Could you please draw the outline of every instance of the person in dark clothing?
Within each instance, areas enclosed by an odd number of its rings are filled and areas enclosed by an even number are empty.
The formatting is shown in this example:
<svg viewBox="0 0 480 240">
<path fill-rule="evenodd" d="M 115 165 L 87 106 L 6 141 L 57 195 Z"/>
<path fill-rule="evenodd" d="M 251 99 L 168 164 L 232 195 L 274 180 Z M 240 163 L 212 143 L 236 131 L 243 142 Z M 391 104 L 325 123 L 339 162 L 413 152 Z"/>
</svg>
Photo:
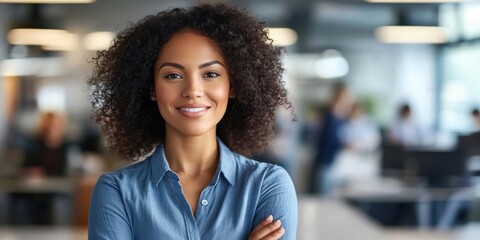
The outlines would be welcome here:
<svg viewBox="0 0 480 240">
<path fill-rule="evenodd" d="M 37 135 L 32 142 L 32 146 L 26 151 L 25 160 L 23 164 L 23 173 L 25 177 L 58 177 L 65 176 L 66 172 L 66 168 L 67 150 L 65 138 L 65 120 L 61 115 L 51 112 L 49 112 L 44 114 L 41 119 Z"/>
<path fill-rule="evenodd" d="M 353 98 L 351 94 L 343 83 L 340 83 L 334 87 L 334 94 L 331 102 L 325 112 L 323 117 L 323 121 L 320 127 L 316 144 L 316 152 L 315 154 L 313 171 L 311 175 L 311 193 L 319 193 L 328 194 L 331 189 L 331 185 L 329 180 L 330 168 L 332 165 L 338 152 L 342 149 L 343 145 L 340 134 L 342 127 L 346 124 L 348 113 L 349 113 L 353 103 Z"/>
<path fill-rule="evenodd" d="M 42 115 L 36 135 L 30 147 L 26 149 L 25 156 L 21 171 L 21 175 L 24 179 L 37 181 L 50 177 L 65 177 L 67 165 L 67 145 L 65 139 L 66 122 L 62 115 L 51 112 L 47 112 Z M 13 206 L 11 213 L 12 224 L 53 224 L 53 202 L 57 195 L 53 193 L 16 193 L 11 195 Z"/>
</svg>

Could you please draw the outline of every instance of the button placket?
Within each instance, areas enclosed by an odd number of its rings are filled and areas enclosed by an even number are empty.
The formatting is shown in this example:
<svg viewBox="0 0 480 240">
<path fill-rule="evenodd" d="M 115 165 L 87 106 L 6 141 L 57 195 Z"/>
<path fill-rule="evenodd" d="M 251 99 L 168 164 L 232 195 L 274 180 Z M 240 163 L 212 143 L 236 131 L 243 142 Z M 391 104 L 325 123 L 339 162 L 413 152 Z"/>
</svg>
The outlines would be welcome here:
<svg viewBox="0 0 480 240">
<path fill-rule="evenodd" d="M 208 211 L 208 207 L 209 208 L 211 204 L 210 194 L 210 188 L 208 185 L 207 188 L 204 189 L 200 195 L 198 208 L 197 209 L 196 216 L 197 222 L 200 222 L 204 220 L 205 215 Z"/>
</svg>

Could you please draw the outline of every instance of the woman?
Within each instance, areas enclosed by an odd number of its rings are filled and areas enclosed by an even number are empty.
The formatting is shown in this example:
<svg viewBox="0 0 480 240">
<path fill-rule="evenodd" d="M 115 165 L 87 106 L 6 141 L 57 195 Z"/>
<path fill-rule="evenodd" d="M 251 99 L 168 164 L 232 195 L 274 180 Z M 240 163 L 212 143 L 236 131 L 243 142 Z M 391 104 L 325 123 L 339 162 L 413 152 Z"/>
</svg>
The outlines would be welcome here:
<svg viewBox="0 0 480 240">
<path fill-rule="evenodd" d="M 179 8 L 149 16 L 119 34 L 108 51 L 99 52 L 95 60 L 96 68 L 88 83 L 95 88 L 92 95 L 95 118 L 102 126 L 110 146 L 127 159 L 141 159 L 148 155 L 144 161 L 101 177 L 93 192 L 89 216 L 89 239 L 281 239 L 296 239 L 297 205 L 294 187 L 286 171 L 278 166 L 257 162 L 246 157 L 264 149 L 272 138 L 277 108 L 282 105 L 290 107 L 281 77 L 281 49 L 272 46 L 264 25 L 242 11 L 223 5 L 200 5 L 187 10 Z"/>
<path fill-rule="evenodd" d="M 41 114 L 37 131 L 29 146 L 25 152 L 24 160 L 21 167 L 21 177 L 27 180 L 36 181 L 51 177 L 56 178 L 61 177 L 65 177 L 67 173 L 67 151 L 68 145 L 66 141 L 66 128 L 67 122 L 65 116 L 59 113 L 51 112 L 47 112 Z M 54 215 L 55 205 L 54 207 L 55 200 L 63 198 L 62 194 L 54 193 L 23 193 L 12 193 L 10 196 L 13 204 L 10 213 L 13 224 L 51 224 L 55 222 Z"/>
<path fill-rule="evenodd" d="M 26 151 L 25 160 L 23 163 L 23 175 L 28 178 L 59 177 L 63 177 L 66 175 L 67 161 L 66 125 L 66 120 L 60 113 L 49 112 L 42 114 L 37 134 L 31 147 Z"/>
</svg>

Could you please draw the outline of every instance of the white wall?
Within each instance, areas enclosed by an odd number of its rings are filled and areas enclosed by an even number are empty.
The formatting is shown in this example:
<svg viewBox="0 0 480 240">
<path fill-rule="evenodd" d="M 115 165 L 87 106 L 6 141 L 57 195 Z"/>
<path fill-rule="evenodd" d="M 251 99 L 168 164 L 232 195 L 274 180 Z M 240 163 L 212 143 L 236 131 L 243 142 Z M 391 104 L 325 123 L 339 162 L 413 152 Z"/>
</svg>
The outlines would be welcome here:
<svg viewBox="0 0 480 240">
<path fill-rule="evenodd" d="M 435 120 L 435 98 L 436 74 L 435 65 L 436 57 L 433 45 L 388 45 L 387 44 L 355 44 L 356 48 L 348 56 L 352 67 L 348 79 L 354 91 L 360 95 L 367 96 L 374 96 L 379 109 L 378 116 L 376 116 L 382 123 L 387 124 L 395 118 L 399 105 L 403 103 L 409 103 L 412 108 L 414 116 L 419 123 L 424 127 L 429 129 L 433 128 Z"/>
<path fill-rule="evenodd" d="M 435 94 L 436 75 L 435 64 L 436 58 L 434 45 L 406 45 L 382 44 L 375 39 L 372 31 L 359 31 L 357 32 L 345 32 L 334 34 L 321 34 L 315 39 L 316 43 L 340 50 L 349 63 L 350 67 L 348 75 L 343 78 L 355 94 L 363 98 L 369 98 L 375 102 L 375 117 L 382 125 L 387 126 L 392 122 L 396 115 L 398 106 L 405 102 L 410 103 L 416 119 L 426 128 L 430 129 L 434 126 L 435 118 Z M 305 95 L 322 94 L 321 89 L 326 88 L 320 84 L 317 86 L 307 85 L 303 87 Z"/>
<path fill-rule="evenodd" d="M 430 45 L 399 45 L 395 47 L 395 53 L 398 58 L 395 70 L 395 85 L 393 87 L 394 98 L 397 103 L 404 101 L 411 103 L 412 111 L 413 115 L 422 126 L 429 129 L 433 128 L 435 120 L 435 101 L 436 77 L 435 62 L 436 58 L 435 54 L 434 47 Z"/>
</svg>

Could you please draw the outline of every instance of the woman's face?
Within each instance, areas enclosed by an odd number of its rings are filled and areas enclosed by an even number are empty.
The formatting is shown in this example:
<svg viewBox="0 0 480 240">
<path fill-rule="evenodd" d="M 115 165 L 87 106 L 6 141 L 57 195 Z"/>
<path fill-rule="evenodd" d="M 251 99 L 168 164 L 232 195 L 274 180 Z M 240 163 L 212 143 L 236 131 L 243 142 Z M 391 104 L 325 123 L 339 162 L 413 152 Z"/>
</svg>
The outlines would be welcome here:
<svg viewBox="0 0 480 240">
<path fill-rule="evenodd" d="M 181 134 L 187 136 L 199 136 L 208 133 L 216 134 L 216 126 L 225 113 L 230 93 L 230 82 L 225 60 L 217 44 L 212 40 L 189 30 L 182 30 L 174 35 L 163 47 L 160 52 L 154 67 L 155 93 L 159 110 L 166 123 L 166 134 Z"/>
</svg>

